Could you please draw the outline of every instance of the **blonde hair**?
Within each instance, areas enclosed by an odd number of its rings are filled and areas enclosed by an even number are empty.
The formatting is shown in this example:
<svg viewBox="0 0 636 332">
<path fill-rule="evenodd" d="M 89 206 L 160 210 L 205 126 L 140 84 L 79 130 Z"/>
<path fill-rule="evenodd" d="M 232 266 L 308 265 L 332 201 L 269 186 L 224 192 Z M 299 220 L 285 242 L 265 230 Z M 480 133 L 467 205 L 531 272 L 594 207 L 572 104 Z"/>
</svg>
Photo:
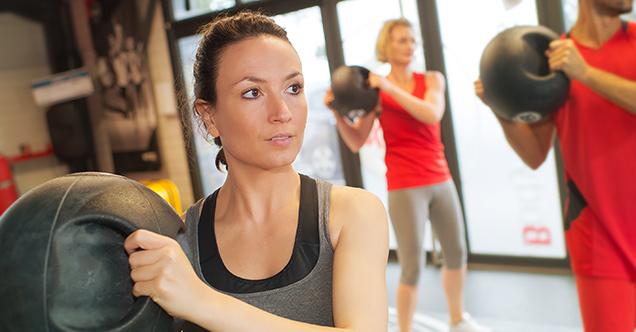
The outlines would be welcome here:
<svg viewBox="0 0 636 332">
<path fill-rule="evenodd" d="M 412 28 L 412 25 L 406 18 L 402 18 L 386 21 L 378 36 L 376 46 L 376 56 L 377 60 L 384 63 L 388 62 L 388 49 L 391 42 L 391 33 L 394 27 L 399 26 L 403 26 L 407 27 Z"/>
</svg>

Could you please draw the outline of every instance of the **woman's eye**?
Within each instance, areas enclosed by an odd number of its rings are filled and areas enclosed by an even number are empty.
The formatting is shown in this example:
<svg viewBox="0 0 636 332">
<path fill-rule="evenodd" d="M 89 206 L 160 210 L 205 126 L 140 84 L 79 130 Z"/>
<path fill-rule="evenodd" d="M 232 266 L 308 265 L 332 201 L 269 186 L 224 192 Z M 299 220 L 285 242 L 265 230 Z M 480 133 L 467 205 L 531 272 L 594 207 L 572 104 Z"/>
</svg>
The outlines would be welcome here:
<svg viewBox="0 0 636 332">
<path fill-rule="evenodd" d="M 298 84 L 293 84 L 286 90 L 290 93 L 296 95 L 300 93 L 302 89 L 302 85 Z"/>
<path fill-rule="evenodd" d="M 243 93 L 242 97 L 249 99 L 254 99 L 259 97 L 260 93 L 258 89 L 251 89 Z"/>
</svg>

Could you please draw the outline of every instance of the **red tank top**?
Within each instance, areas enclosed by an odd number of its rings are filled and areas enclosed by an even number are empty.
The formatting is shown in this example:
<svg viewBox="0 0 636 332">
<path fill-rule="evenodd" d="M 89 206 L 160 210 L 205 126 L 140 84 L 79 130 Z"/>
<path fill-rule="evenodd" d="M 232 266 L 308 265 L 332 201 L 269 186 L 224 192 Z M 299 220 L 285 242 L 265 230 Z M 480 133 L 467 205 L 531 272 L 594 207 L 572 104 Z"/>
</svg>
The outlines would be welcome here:
<svg viewBox="0 0 636 332">
<path fill-rule="evenodd" d="M 387 168 L 386 174 L 388 191 L 442 183 L 451 178 L 445 157 L 443 145 L 441 141 L 439 122 L 433 125 L 428 125 L 417 120 L 412 116 L 393 98 L 386 93 L 380 92 L 382 100 L 382 110 L 379 120 L 383 130 L 386 147 L 385 160 Z M 414 73 L 415 87 L 411 94 L 422 99 L 426 91 L 425 76 L 420 73 Z"/>
<path fill-rule="evenodd" d="M 562 151 L 566 181 L 568 181 L 569 194 L 566 217 L 568 249 L 578 255 L 572 255 L 572 267 L 576 274 L 636 280 L 636 116 L 604 98 L 579 81 L 572 81 L 567 103 L 553 116 Z M 589 65 L 632 81 L 636 81 L 636 23 L 630 22 L 599 48 L 592 49 L 576 43 L 578 50 Z"/>
</svg>

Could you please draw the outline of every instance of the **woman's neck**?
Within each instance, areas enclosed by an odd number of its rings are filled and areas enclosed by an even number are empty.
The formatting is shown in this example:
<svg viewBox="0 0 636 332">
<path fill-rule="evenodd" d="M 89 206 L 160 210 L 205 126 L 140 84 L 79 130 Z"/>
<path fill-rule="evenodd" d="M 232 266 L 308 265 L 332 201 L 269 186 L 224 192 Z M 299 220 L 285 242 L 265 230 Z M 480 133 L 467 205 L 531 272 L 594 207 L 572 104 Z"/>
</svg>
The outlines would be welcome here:
<svg viewBox="0 0 636 332">
<path fill-rule="evenodd" d="M 300 179 L 298 173 L 290 166 L 276 171 L 253 171 L 242 171 L 234 168 L 229 172 L 225 182 L 219 191 L 217 199 L 217 217 L 230 216 L 241 219 L 257 221 L 264 221 L 269 216 L 290 204 L 295 204 L 299 198 L 300 186 Z"/>
<path fill-rule="evenodd" d="M 413 79 L 413 72 L 408 65 L 401 65 L 391 64 L 391 70 L 388 76 L 389 80 L 394 83 L 399 85 L 403 85 L 409 82 Z"/>
</svg>

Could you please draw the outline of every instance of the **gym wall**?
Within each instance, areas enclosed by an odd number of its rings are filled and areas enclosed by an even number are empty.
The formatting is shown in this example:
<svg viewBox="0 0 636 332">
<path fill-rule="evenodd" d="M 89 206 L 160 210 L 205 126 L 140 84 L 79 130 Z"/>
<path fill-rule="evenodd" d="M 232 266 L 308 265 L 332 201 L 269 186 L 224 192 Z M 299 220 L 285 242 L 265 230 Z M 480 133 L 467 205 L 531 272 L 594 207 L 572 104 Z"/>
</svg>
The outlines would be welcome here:
<svg viewBox="0 0 636 332">
<path fill-rule="evenodd" d="M 50 139 L 46 119 L 46 110 L 35 105 L 31 92 L 31 80 L 52 74 L 47 58 L 45 36 L 42 25 L 37 22 L 10 12 L 0 12 L 0 44 L 3 50 L 0 54 L 0 152 L 9 158 L 17 156 L 29 150 L 33 153 L 45 150 Z M 17 191 L 19 195 L 48 180 L 68 173 L 68 167 L 52 155 L 44 157 L 12 163 L 12 169 Z"/>
<path fill-rule="evenodd" d="M 21 146 L 28 146 L 32 152 L 44 151 L 51 140 L 46 120 L 46 108 L 39 107 L 34 103 L 31 91 L 31 81 L 53 73 L 49 63 L 47 46 L 42 24 L 9 11 L 0 11 L 0 44 L 3 50 L 0 54 L 0 153 L 10 157 L 22 154 Z M 158 142 L 162 166 L 160 171 L 128 173 L 124 175 L 136 180 L 169 179 L 175 183 L 179 190 L 183 206 L 190 206 L 194 200 L 184 143 L 174 95 L 173 79 L 160 2 L 155 2 L 156 6 L 147 13 L 152 16 L 151 30 L 146 52 L 152 84 L 153 97 L 156 107 L 158 126 Z M 47 156 L 11 164 L 19 196 L 36 186 L 49 180 L 69 173 L 69 167 L 52 154 Z"/>
<path fill-rule="evenodd" d="M 182 206 L 187 207 L 194 203 L 194 198 L 183 136 L 175 98 L 174 81 L 167 39 L 163 24 L 164 20 L 160 3 L 156 4 L 147 51 L 148 60 L 158 119 L 158 138 L 162 167 L 161 173 L 163 178 L 171 179 L 178 188 L 180 193 Z"/>
</svg>

